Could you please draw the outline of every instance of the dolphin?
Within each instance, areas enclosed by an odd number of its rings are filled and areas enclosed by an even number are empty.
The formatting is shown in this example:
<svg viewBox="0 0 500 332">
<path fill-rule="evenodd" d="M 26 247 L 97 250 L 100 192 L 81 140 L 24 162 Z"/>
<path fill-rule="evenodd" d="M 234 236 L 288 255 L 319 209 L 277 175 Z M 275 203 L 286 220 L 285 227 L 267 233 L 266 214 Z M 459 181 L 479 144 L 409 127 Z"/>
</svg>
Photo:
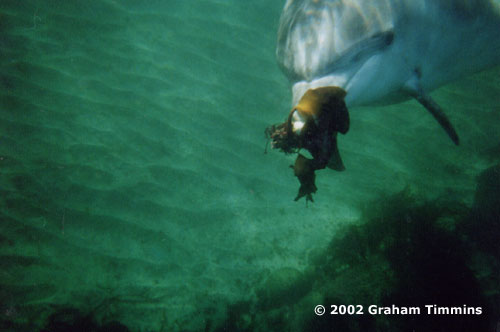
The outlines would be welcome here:
<svg viewBox="0 0 500 332">
<path fill-rule="evenodd" d="M 296 200 L 304 196 L 312 202 L 312 193 L 316 192 L 314 171 L 327 167 L 340 171 L 345 169 L 337 149 L 337 131 L 345 135 L 349 126 L 348 108 L 355 106 L 393 104 L 414 98 L 431 113 L 455 144 L 459 145 L 459 137 L 443 110 L 428 94 L 440 86 L 462 77 L 500 64 L 500 0 L 287 0 L 280 19 L 276 53 L 279 66 L 292 83 L 293 107 L 285 123 L 268 127 L 266 131 L 272 142 L 271 146 L 287 153 L 298 152 L 303 148 L 311 152 L 312 160 L 299 155 L 293 168 L 301 184 Z"/>
</svg>

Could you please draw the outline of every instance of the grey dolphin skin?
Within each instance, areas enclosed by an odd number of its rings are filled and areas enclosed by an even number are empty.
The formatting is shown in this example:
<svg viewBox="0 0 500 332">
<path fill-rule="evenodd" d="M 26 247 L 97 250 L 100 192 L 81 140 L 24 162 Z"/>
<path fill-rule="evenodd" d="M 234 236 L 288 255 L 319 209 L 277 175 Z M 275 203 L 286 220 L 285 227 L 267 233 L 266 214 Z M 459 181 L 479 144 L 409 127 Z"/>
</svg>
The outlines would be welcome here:
<svg viewBox="0 0 500 332">
<path fill-rule="evenodd" d="M 293 106 L 285 123 L 268 127 L 266 132 L 271 140 L 271 146 L 287 153 L 299 152 L 303 148 L 310 152 L 314 159 L 309 159 L 300 154 L 293 167 L 301 185 L 296 200 L 302 197 L 312 201 L 312 194 L 316 192 L 314 171 L 327 167 L 340 171 L 345 168 L 337 148 L 337 133 L 346 134 L 349 127 L 348 108 L 355 106 L 389 104 L 399 103 L 407 99 L 414 98 L 431 113 L 455 144 L 459 145 L 459 137 L 443 110 L 429 95 L 431 91 L 449 82 L 496 65 L 500 64 L 500 0 L 287 0 L 280 19 L 276 52 L 279 66 L 292 83 Z"/>
</svg>

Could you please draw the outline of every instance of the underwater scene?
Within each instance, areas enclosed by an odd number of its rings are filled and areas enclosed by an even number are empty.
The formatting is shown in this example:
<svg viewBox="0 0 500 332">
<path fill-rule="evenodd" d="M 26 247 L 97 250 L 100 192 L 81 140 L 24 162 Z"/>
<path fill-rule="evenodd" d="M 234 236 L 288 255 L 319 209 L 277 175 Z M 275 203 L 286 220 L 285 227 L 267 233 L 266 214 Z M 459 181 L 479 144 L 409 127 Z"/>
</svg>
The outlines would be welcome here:
<svg viewBox="0 0 500 332">
<path fill-rule="evenodd" d="M 500 78 L 500 25 L 485 25 L 500 14 L 484 4 L 491 1 L 436 1 L 444 11 L 458 13 L 448 21 L 433 15 L 432 20 L 466 32 L 472 18 L 488 38 L 434 38 L 434 44 L 454 45 L 464 50 L 464 56 L 426 52 L 425 57 L 439 59 L 439 67 L 450 82 L 442 82 L 425 69 L 426 60 L 414 72 L 416 78 L 440 85 L 423 94 L 387 103 L 355 104 L 356 89 L 347 89 L 349 132 L 335 131 L 337 151 L 346 170 L 340 172 L 319 155 L 333 146 L 312 151 L 312 159 L 324 161 L 306 180 L 297 174 L 297 146 L 282 154 L 269 134 L 274 125 L 292 118 L 290 111 L 303 94 L 291 86 L 301 79 L 287 72 L 287 61 L 277 58 L 278 31 L 292 31 L 279 26 L 284 4 L 295 12 L 298 3 L 323 4 L 337 1 L 135 0 L 0 0 L 0 331 L 77 331 L 268 332 L 273 331 L 500 332 Z M 328 68 L 346 72 L 373 53 L 379 54 L 401 42 L 396 28 L 346 49 Z M 360 91 L 378 91 L 390 77 L 377 74 L 375 83 L 366 83 Z M 460 144 L 454 144 L 449 123 L 459 136 Z M 422 24 L 422 34 L 436 35 Z M 416 52 L 415 61 L 425 56 Z"/>
</svg>

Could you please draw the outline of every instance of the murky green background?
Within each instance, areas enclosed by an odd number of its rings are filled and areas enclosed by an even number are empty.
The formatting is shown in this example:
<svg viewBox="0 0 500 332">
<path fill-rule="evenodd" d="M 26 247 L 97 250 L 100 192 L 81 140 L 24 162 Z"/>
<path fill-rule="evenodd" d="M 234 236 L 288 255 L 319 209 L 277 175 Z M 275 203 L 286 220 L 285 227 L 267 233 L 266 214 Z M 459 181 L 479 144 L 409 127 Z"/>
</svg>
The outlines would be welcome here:
<svg viewBox="0 0 500 332">
<path fill-rule="evenodd" d="M 256 301 L 270 300 L 258 290 L 271 274 L 280 285 L 309 269 L 318 253 L 327 248 L 338 229 L 359 221 L 363 207 L 402 191 L 423 200 L 445 200 L 465 208 L 473 206 L 477 175 L 500 159 L 500 78 L 498 69 L 482 73 L 439 89 L 432 96 L 445 109 L 461 138 L 461 146 L 455 147 L 428 112 L 414 101 L 387 107 L 351 109 L 351 131 L 338 139 L 347 172 L 318 171 L 315 203 L 293 202 L 299 184 L 288 167 L 295 158 L 271 151 L 264 155 L 264 127 L 282 121 L 289 113 L 291 89 L 275 62 L 275 41 L 282 1 L 240 1 L 218 0 L 148 1 L 77 0 L 69 1 L 2 0 L 0 10 L 0 319 L 5 330 L 40 329 L 50 315 L 69 306 L 102 321 L 118 320 L 134 331 L 212 331 L 229 318 L 227 306 L 244 300 L 250 313 Z M 248 316 L 239 330 L 258 330 L 255 316 Z M 311 314 L 313 307 L 301 307 Z M 263 304 L 264 311 L 275 307 Z"/>
</svg>

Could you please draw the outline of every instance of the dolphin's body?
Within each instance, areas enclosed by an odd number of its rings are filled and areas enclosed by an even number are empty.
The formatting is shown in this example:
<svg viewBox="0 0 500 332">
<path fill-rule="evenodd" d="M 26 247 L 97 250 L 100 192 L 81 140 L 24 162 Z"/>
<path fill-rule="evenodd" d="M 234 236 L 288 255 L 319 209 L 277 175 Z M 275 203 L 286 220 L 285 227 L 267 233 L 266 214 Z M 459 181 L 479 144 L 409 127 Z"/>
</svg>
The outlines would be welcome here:
<svg viewBox="0 0 500 332">
<path fill-rule="evenodd" d="M 286 122 L 268 127 L 266 132 L 272 141 L 272 146 L 288 154 L 303 149 L 310 151 L 311 159 L 299 154 L 293 167 L 301 185 L 296 200 L 305 196 L 307 200 L 312 200 L 312 194 L 316 192 L 315 171 L 326 167 L 341 171 L 344 167 L 337 146 L 337 133 L 346 134 L 349 128 L 349 117 L 348 108 L 354 106 L 397 103 L 412 97 L 419 101 L 437 120 L 456 145 L 460 142 L 458 136 L 446 115 L 427 93 L 449 82 L 469 74 L 500 64 L 500 0 L 287 0 L 280 21 L 278 34 L 277 55 L 278 63 L 293 84 L 293 107 Z"/>
<path fill-rule="evenodd" d="M 293 84 L 293 105 L 297 103 L 308 89 L 329 86 L 342 87 L 347 93 L 345 100 L 347 107 L 375 104 L 390 104 L 414 97 L 430 111 L 458 145 L 458 137 L 453 137 L 454 132 L 446 117 L 428 95 L 429 92 L 449 82 L 500 63 L 500 1 L 494 0 L 287 0 L 282 14 L 278 35 L 277 56 L 278 62 Z"/>
</svg>

